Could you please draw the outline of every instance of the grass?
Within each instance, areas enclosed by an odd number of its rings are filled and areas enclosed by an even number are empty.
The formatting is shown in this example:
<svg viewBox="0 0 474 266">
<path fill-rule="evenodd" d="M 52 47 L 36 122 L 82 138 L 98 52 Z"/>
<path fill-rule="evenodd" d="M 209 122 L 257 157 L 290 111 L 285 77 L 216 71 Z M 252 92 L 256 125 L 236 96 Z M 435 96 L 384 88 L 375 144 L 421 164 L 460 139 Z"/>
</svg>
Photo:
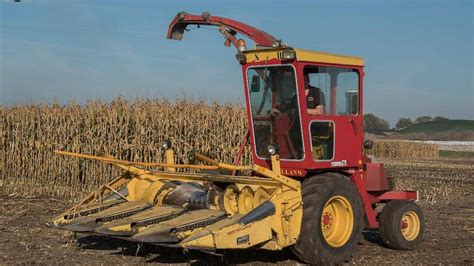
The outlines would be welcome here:
<svg viewBox="0 0 474 266">
<path fill-rule="evenodd" d="M 396 132 L 401 134 L 422 133 L 431 134 L 435 134 L 445 132 L 470 132 L 468 131 L 474 132 L 474 120 L 448 120 L 446 121 L 433 121 L 416 124 L 410 126 L 404 129 Z"/>
<path fill-rule="evenodd" d="M 441 150 L 439 151 L 439 155 L 440 157 L 449 158 L 474 158 L 474 152 L 466 151 L 456 151 Z"/>
</svg>

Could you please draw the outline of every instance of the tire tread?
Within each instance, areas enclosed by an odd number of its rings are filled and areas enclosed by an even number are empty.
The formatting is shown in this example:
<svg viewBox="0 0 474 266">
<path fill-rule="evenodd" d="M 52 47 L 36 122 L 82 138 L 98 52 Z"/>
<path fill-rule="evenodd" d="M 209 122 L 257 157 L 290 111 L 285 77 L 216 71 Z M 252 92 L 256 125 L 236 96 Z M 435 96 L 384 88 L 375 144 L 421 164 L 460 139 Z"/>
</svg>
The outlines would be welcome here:
<svg viewBox="0 0 474 266">
<path fill-rule="evenodd" d="M 350 259 L 353 250 L 358 243 L 362 234 L 364 211 L 363 213 L 362 203 L 356 188 L 349 178 L 339 173 L 323 173 L 304 180 L 302 186 L 303 208 L 303 215 L 300 236 L 293 248 L 295 255 L 304 262 L 312 264 L 325 264 L 340 263 Z M 354 220 L 354 227 L 353 232 L 347 243 L 343 246 L 339 248 L 330 247 L 323 239 L 318 218 L 325 204 L 332 196 L 341 194 L 348 198 L 353 206 Z"/>
</svg>

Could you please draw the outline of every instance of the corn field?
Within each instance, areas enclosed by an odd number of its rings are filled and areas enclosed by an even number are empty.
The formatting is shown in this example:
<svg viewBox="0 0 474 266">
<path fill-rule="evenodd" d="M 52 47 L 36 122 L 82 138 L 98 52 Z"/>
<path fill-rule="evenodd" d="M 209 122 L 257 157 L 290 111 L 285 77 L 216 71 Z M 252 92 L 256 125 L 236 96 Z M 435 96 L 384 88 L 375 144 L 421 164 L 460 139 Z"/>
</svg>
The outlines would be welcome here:
<svg viewBox="0 0 474 266">
<path fill-rule="evenodd" d="M 223 105 L 215 103 L 211 104 L 181 100 L 174 103 L 158 100 L 141 100 L 130 102 L 119 98 L 110 103 L 91 101 L 84 105 L 71 104 L 66 106 L 54 105 L 28 105 L 8 108 L 0 107 L 0 192 L 73 198 L 81 196 L 121 173 L 118 168 L 93 161 L 55 155 L 54 149 L 102 156 L 109 155 L 128 161 L 159 162 L 164 161 L 164 152 L 160 146 L 164 139 L 171 139 L 178 163 L 188 163 L 193 148 L 220 161 L 231 163 L 247 130 L 245 110 L 241 105 L 231 103 Z M 384 157 L 431 157 L 436 155 L 434 145 L 391 142 L 375 143 L 372 155 Z M 241 164 L 251 164 L 251 155 L 248 146 L 242 158 Z"/>
<path fill-rule="evenodd" d="M 174 104 L 164 101 L 143 101 L 128 102 L 122 99 L 118 99 L 109 104 L 98 101 L 90 102 L 84 105 L 53 106 L 43 105 L 34 105 L 1 109 L 1 153 L 3 167 L 0 176 L 0 186 L 9 193 L 16 192 L 42 195 L 47 194 L 62 197 L 73 197 L 89 191 L 119 174 L 118 169 L 109 165 L 87 160 L 55 155 L 54 149 L 98 155 L 111 155 L 118 159 L 149 162 L 162 162 L 164 155 L 160 145 L 164 139 L 171 139 L 177 158 L 182 159 L 181 163 L 187 163 L 192 147 L 221 161 L 232 162 L 232 159 L 246 132 L 246 122 L 245 111 L 240 105 L 234 104 L 220 105 L 216 103 L 209 105 L 182 100 Z M 250 163 L 250 157 L 248 152 L 243 158 L 243 163 Z"/>
<path fill-rule="evenodd" d="M 408 142 L 404 141 L 382 140 L 375 141 L 372 149 L 364 151 L 369 155 L 373 155 L 377 157 L 386 158 L 429 158 L 438 157 L 438 149 L 436 145 L 430 144 Z"/>
</svg>

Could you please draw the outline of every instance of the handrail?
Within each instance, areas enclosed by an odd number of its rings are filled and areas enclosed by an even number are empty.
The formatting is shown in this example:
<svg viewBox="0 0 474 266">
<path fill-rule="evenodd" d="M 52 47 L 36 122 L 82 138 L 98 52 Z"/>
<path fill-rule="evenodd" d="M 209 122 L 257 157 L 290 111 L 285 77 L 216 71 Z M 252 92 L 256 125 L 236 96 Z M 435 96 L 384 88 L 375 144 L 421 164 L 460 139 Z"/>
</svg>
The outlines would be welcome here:
<svg viewBox="0 0 474 266">
<path fill-rule="evenodd" d="M 153 167 L 176 168 L 202 169 L 207 170 L 216 170 L 220 167 L 213 165 L 214 166 L 202 165 L 176 164 L 156 163 L 137 162 L 133 162 L 105 157 L 86 154 L 76 153 L 64 151 L 56 150 L 53 152 L 56 154 L 70 156 L 87 159 L 95 160 L 100 161 L 106 163 L 115 164 L 119 164 L 127 166 L 134 166 Z"/>
<path fill-rule="evenodd" d="M 207 162 L 216 166 L 223 169 L 234 171 L 234 170 L 238 171 L 245 170 L 253 170 L 253 167 L 251 166 L 240 166 L 232 165 L 224 163 L 219 162 L 202 154 L 198 153 L 195 153 L 195 157 L 200 160 L 203 161 Z"/>
</svg>

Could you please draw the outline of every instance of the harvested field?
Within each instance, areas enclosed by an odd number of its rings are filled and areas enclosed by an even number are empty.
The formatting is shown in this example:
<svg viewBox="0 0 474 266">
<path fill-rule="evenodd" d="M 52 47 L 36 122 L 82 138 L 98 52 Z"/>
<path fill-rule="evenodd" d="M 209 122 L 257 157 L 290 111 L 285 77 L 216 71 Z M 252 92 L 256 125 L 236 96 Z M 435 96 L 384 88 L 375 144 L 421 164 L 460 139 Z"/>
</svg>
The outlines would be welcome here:
<svg viewBox="0 0 474 266">
<path fill-rule="evenodd" d="M 421 194 L 423 204 L 435 205 L 438 204 L 446 204 L 458 201 L 470 200 L 469 202 L 474 203 L 474 159 L 420 159 L 416 160 L 410 159 L 383 159 L 386 168 L 389 176 L 393 178 L 394 184 L 396 189 L 408 189 L 419 190 Z"/>
<path fill-rule="evenodd" d="M 240 263 L 254 265 L 269 265 L 275 263 L 282 265 L 294 265 L 298 263 L 289 250 L 279 252 L 257 251 L 231 251 L 226 253 L 225 259 L 201 253 L 182 254 L 183 250 L 145 246 L 138 249 L 137 245 L 118 240 L 94 237 L 81 237 L 76 241 L 63 231 L 47 228 L 45 222 L 71 204 L 70 200 L 43 197 L 39 198 L 29 198 L 5 195 L 0 197 L 0 230 L 2 234 L 0 241 L 0 264 L 24 263 L 47 264 L 77 263 L 84 264 L 141 264 L 147 262 L 155 264 L 183 264 Z M 358 247 L 350 263 L 359 265 L 374 264 L 439 264 L 461 264 L 472 265 L 474 249 L 474 201 L 473 197 L 474 189 L 473 166 L 474 160 L 449 160 L 445 159 L 421 160 L 408 160 L 390 159 L 384 160 L 390 176 L 394 178 L 396 187 L 419 189 L 422 193 L 421 203 L 425 213 L 426 227 L 424 241 L 418 249 L 413 251 L 396 251 L 380 246 L 377 234 L 372 232 L 365 232 L 365 239 Z"/>
</svg>

